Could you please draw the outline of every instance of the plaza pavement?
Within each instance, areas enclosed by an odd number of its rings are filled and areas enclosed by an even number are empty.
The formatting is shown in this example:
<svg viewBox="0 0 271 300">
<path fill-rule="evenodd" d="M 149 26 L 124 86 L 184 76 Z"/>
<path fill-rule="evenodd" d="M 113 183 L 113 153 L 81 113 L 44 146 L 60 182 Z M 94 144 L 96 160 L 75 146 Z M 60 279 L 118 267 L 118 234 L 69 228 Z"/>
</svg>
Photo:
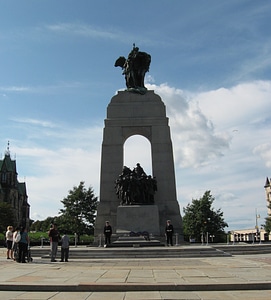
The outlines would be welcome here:
<svg viewBox="0 0 271 300">
<path fill-rule="evenodd" d="M 152 258 L 92 259 L 71 259 L 66 263 L 59 262 L 51 263 L 49 259 L 34 257 L 32 263 L 20 264 L 6 258 L 4 249 L 2 247 L 0 261 L 0 299 L 47 299 L 60 300 L 79 299 L 100 300 L 106 299 L 115 300 L 148 299 L 264 299 L 271 300 L 271 252 L 267 254 L 224 256 L 218 257 L 168 258 Z"/>
</svg>

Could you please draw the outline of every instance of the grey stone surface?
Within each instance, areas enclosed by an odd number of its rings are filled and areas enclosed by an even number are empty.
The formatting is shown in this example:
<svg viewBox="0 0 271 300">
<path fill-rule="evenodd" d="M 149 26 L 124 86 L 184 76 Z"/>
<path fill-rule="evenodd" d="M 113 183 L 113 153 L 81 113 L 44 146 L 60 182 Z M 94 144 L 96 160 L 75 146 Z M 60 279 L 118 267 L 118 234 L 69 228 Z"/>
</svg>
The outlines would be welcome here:
<svg viewBox="0 0 271 300">
<path fill-rule="evenodd" d="M 6 259 L 4 251 L 0 257 L 0 299 L 109 299 L 123 300 L 134 299 L 265 299 L 271 299 L 271 254 L 246 255 L 231 257 L 203 257 L 193 258 L 125 259 L 92 259 L 76 260 L 70 259 L 70 263 L 51 262 L 35 257 L 32 263 L 20 264 Z M 77 251 L 84 250 L 79 247 Z M 172 247 L 172 249 L 182 247 Z"/>
<path fill-rule="evenodd" d="M 131 231 L 138 232 L 147 231 L 149 234 L 158 235 L 160 234 L 159 229 L 159 214 L 157 205 L 132 205 L 128 206 L 119 206 L 117 209 L 117 218 L 116 233 L 122 233 L 126 231 L 130 232 Z"/>
<path fill-rule="evenodd" d="M 172 145 L 165 105 L 159 96 L 152 91 L 149 91 L 143 95 L 123 91 L 114 96 L 108 106 L 103 135 L 101 162 L 100 195 L 100 202 L 98 207 L 96 224 L 95 225 L 95 236 L 102 234 L 105 221 L 109 220 L 115 233 L 117 226 L 117 212 L 120 200 L 115 195 L 114 183 L 119 174 L 121 174 L 123 166 L 123 147 L 126 140 L 130 137 L 137 134 L 146 137 L 149 141 L 151 145 L 152 161 L 152 174 L 157 180 L 158 190 L 155 196 L 155 204 L 157 205 L 159 213 L 159 227 L 157 230 L 163 237 L 167 218 L 171 220 L 176 232 L 182 235 L 182 220 L 176 194 L 176 187 Z M 142 224 L 142 230 L 144 230 L 144 224 Z"/>
</svg>

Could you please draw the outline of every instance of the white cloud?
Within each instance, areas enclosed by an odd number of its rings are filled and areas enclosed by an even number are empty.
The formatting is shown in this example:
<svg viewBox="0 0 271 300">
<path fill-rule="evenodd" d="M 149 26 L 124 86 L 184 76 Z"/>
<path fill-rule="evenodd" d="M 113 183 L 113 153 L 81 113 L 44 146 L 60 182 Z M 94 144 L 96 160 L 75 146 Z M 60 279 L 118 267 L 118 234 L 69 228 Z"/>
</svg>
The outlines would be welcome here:
<svg viewBox="0 0 271 300">
<path fill-rule="evenodd" d="M 12 118 L 11 120 L 16 122 L 19 123 L 23 123 L 31 125 L 35 125 L 43 127 L 47 127 L 52 128 L 56 127 L 56 124 L 53 123 L 49 121 L 45 121 L 36 119 L 26 118 Z"/>
<path fill-rule="evenodd" d="M 257 154 L 261 157 L 264 162 L 266 166 L 266 167 L 271 168 L 271 143 L 265 143 L 255 147 L 253 153 Z"/>
<path fill-rule="evenodd" d="M 69 190 L 78 185 L 80 181 L 84 181 L 86 187 L 91 186 L 94 190 L 95 196 L 99 195 L 100 148 L 102 136 L 102 129 L 97 127 L 71 128 L 63 124 L 52 124 L 51 122 L 43 120 L 21 119 L 20 127 L 26 132 L 27 139 L 20 140 L 20 137 L 12 141 L 11 153 L 17 153 L 17 169 L 19 181 L 26 181 L 29 198 L 29 202 L 31 206 L 31 217 L 35 219 L 35 216 L 40 219 L 44 219 L 49 216 L 58 215 L 59 209 L 63 207 L 60 201 L 67 195 Z M 29 139 L 39 127 L 39 136 L 35 139 Z M 47 131 L 48 125 L 54 131 L 54 135 L 49 137 Z"/>
<path fill-rule="evenodd" d="M 154 89 L 156 93 L 160 95 L 165 103 L 170 122 L 175 158 L 178 199 L 182 207 L 186 206 L 192 199 L 201 197 L 206 190 L 210 190 L 215 199 L 214 204 L 216 208 L 222 208 L 226 222 L 229 222 L 230 229 L 254 227 L 254 213 L 256 208 L 261 212 L 262 224 L 267 213 L 263 185 L 266 177 L 270 171 L 270 143 L 265 141 L 270 134 L 269 102 L 269 96 L 271 92 L 271 82 L 257 81 L 249 83 L 241 84 L 228 89 L 223 88 L 216 90 L 194 94 L 170 87 L 166 84 L 158 86 L 149 84 L 148 89 Z"/>
<path fill-rule="evenodd" d="M 99 38 L 106 38 L 115 39 L 119 37 L 119 35 L 112 31 L 106 30 L 92 26 L 86 24 L 78 23 L 60 23 L 56 24 L 48 25 L 45 27 L 51 31 L 58 33 L 67 33 L 81 36 Z"/>
<path fill-rule="evenodd" d="M 217 124 L 218 128 L 223 130 L 228 129 L 238 129 L 239 126 L 246 126 L 253 123 L 256 120 L 262 120 L 267 117 L 270 117 L 267 111 L 269 104 L 271 89 L 271 81 L 254 81 L 256 82 L 245 83 L 237 85 L 229 89 L 223 88 L 194 95 L 193 100 L 197 102 L 199 106 L 204 112 L 208 119 Z"/>
<path fill-rule="evenodd" d="M 84 87 L 89 86 L 89 83 L 76 81 L 59 81 L 61 82 L 57 82 L 50 85 L 25 86 L 0 86 L 0 92 L 11 93 L 22 93 L 41 94 L 45 95 L 48 94 L 57 94 L 61 93 L 62 95 L 65 93 L 70 93 L 72 89 L 73 90 L 83 89 Z M 6 94 L 1 95 L 6 97 Z"/>
<path fill-rule="evenodd" d="M 7 92 L 27 92 L 31 90 L 32 89 L 28 86 L 1 86 L 0 89 L 0 91 Z M 5 95 L 3 94 L 3 96 L 7 96 Z"/>
<path fill-rule="evenodd" d="M 96 26 L 81 22 L 71 22 L 69 23 L 61 23 L 51 24 L 45 25 L 45 29 L 52 33 L 64 35 L 68 36 L 79 37 L 94 39 L 113 40 L 121 42 L 127 44 L 132 44 L 132 42 L 136 41 L 140 42 L 140 45 L 147 45 L 152 46 L 156 45 L 159 46 L 168 44 L 160 40 L 153 39 L 152 35 L 148 36 L 147 32 L 144 36 L 131 32 L 128 33 L 118 26 L 113 27 L 113 26 L 106 27 Z"/>
<path fill-rule="evenodd" d="M 160 95 L 166 104 L 167 111 L 170 121 L 170 125 L 172 133 L 172 138 L 174 143 L 175 157 L 175 162 L 178 166 L 183 168 L 194 167 L 196 168 L 200 166 L 209 164 L 209 162 L 224 155 L 224 151 L 228 150 L 230 138 L 226 133 L 220 134 L 215 133 L 214 127 L 213 123 L 209 120 L 207 118 L 198 106 L 197 101 L 188 98 L 182 90 L 173 88 L 165 84 L 159 86 L 153 85 L 149 85 L 149 89 L 154 89 L 156 93 Z"/>
<path fill-rule="evenodd" d="M 49 216 L 57 215 L 59 211 L 63 206 L 60 201 L 67 196 L 69 191 L 75 186 L 79 185 L 80 181 L 84 181 L 87 188 L 91 186 L 94 190 L 95 195 L 98 196 L 99 192 L 99 182 L 100 154 L 97 149 L 86 151 L 88 150 L 69 148 L 71 149 L 59 149 L 55 152 L 51 151 L 40 151 L 41 155 L 37 160 L 32 155 L 31 159 L 35 159 L 36 168 L 40 169 L 40 175 L 27 177 L 26 178 L 28 193 L 30 195 L 31 213 L 32 216 L 41 215 L 45 218 Z M 46 156 L 42 155 L 47 152 Z M 31 152 L 27 155 L 31 156 Z"/>
</svg>

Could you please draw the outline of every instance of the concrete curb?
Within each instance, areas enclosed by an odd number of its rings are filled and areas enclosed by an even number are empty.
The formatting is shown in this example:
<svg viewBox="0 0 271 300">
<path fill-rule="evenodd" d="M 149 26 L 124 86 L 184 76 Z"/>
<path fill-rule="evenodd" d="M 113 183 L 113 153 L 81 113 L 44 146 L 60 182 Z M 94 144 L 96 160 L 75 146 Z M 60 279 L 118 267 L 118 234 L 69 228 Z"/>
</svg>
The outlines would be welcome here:
<svg viewBox="0 0 271 300">
<path fill-rule="evenodd" d="M 161 284 L 139 284 L 135 283 L 111 284 L 99 284 L 93 283 L 89 284 L 67 285 L 36 285 L 22 284 L 18 285 L 8 284 L 0 284 L 0 291 L 14 291 L 49 292 L 114 292 L 147 291 L 216 291 L 257 290 L 271 290 L 271 282 L 257 283 L 250 282 L 252 283 L 223 284 L 167 284 L 169 283 Z"/>
</svg>

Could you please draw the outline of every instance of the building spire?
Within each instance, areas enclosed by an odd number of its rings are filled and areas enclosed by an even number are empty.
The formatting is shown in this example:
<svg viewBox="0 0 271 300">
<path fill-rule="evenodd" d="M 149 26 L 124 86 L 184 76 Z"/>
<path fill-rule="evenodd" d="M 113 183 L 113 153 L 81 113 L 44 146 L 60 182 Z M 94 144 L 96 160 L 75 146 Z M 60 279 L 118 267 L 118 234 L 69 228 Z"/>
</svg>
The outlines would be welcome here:
<svg viewBox="0 0 271 300">
<path fill-rule="evenodd" d="M 5 151 L 5 155 L 8 156 L 10 156 L 10 151 L 9 147 L 10 143 L 8 140 L 7 146 L 7 150 Z"/>
<path fill-rule="evenodd" d="M 268 178 L 267 176 L 266 181 L 264 188 L 266 188 L 270 186 L 270 182 Z"/>
</svg>

